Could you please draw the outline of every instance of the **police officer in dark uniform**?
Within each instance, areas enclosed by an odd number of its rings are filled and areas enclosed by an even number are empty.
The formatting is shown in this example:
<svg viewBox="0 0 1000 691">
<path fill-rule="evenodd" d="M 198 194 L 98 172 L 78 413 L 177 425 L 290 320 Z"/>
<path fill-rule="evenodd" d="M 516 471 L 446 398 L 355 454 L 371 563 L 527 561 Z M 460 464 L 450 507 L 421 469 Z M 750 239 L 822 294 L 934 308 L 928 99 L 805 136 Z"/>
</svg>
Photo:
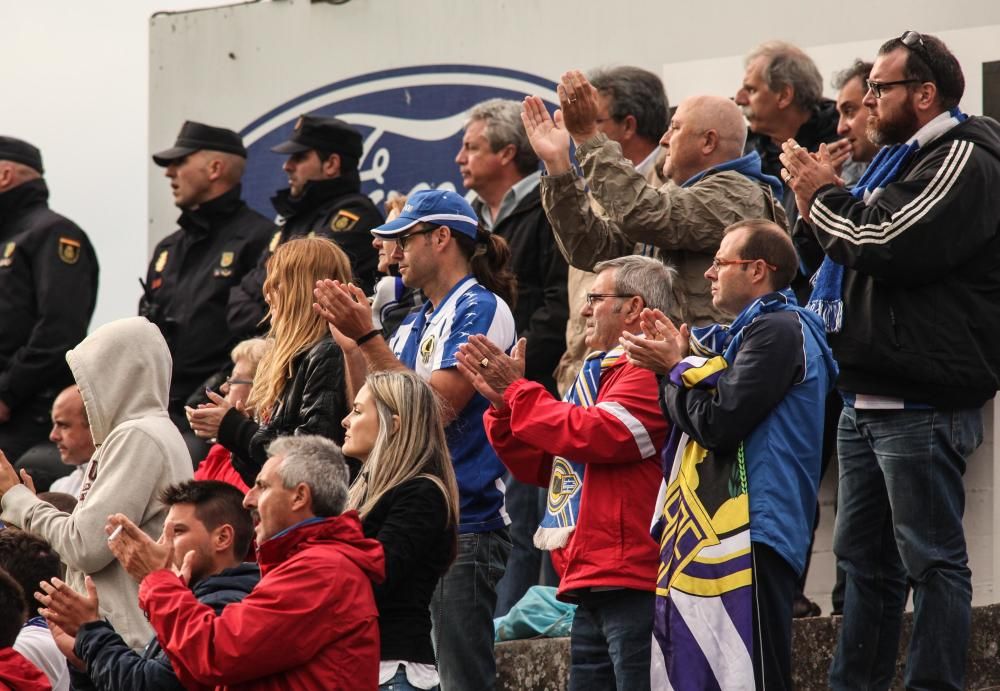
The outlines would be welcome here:
<svg viewBox="0 0 1000 691">
<path fill-rule="evenodd" d="M 96 303 L 98 280 L 97 256 L 86 234 L 72 221 L 48 209 L 41 154 L 37 148 L 19 139 L 0 136 L 0 448 L 13 463 L 30 447 L 47 439 L 50 427 L 49 411 L 58 392 L 74 382 L 64 355 L 85 337 Z"/>
<path fill-rule="evenodd" d="M 333 239 L 349 258 L 355 282 L 369 295 L 373 290 L 376 278 L 377 258 L 369 230 L 383 223 L 382 215 L 368 197 L 362 194 L 358 167 L 363 151 L 361 133 L 338 118 L 304 115 L 298 119 L 290 139 L 272 148 L 275 153 L 290 154 L 283 167 L 289 179 L 289 188 L 278 191 L 271 201 L 278 213 L 278 228 L 257 268 L 246 276 L 234 293 L 230 303 L 230 323 L 245 329 L 256 328 L 267 312 L 262 290 L 266 272 L 266 261 L 277 246 L 291 238 L 316 235 Z"/>
<path fill-rule="evenodd" d="M 138 310 L 161 329 L 173 358 L 169 410 L 172 418 L 185 437 L 194 461 L 200 461 L 208 450 L 204 442 L 193 434 L 184 415 L 184 406 L 193 395 L 201 393 L 205 381 L 227 366 L 232 346 L 250 333 L 233 328 L 226 322 L 231 289 L 255 266 L 275 229 L 272 221 L 250 209 L 241 199 L 241 180 L 248 155 L 239 135 L 230 130 L 188 121 L 183 124 L 174 147 L 152 155 L 155 163 L 166 169 L 176 204 L 182 211 L 178 221 L 180 229 L 165 238 L 154 248 Z"/>
</svg>

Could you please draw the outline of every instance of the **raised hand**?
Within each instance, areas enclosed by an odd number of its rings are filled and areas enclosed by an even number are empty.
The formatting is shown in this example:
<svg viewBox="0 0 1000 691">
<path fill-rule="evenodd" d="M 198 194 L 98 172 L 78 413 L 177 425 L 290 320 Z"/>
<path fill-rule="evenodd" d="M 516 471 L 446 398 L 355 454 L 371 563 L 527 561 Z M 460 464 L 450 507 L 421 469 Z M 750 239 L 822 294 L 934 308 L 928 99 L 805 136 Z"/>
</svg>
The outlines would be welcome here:
<svg viewBox="0 0 1000 691">
<path fill-rule="evenodd" d="M 312 307 L 330 324 L 337 328 L 343 336 L 355 340 L 374 330 L 370 304 L 361 289 L 352 284 L 344 284 L 336 280 L 324 279 L 316 283 L 314 291 L 315 302 Z"/>
<path fill-rule="evenodd" d="M 532 148 L 545 165 L 548 173 L 554 175 L 562 174 L 570 170 L 572 166 L 569 153 L 570 145 L 570 137 L 564 125 L 562 111 L 557 109 L 555 113 L 555 120 L 550 116 L 542 99 L 536 96 L 528 96 L 524 99 L 521 117 Z"/>
<path fill-rule="evenodd" d="M 42 592 L 35 592 L 33 597 L 43 605 L 38 611 L 48 622 L 57 624 L 68 636 L 75 637 L 82 625 L 100 619 L 97 591 L 91 577 L 87 576 L 85 580 L 87 595 L 83 596 L 57 577 L 48 582 L 42 580 L 39 585 Z"/>
<path fill-rule="evenodd" d="M 597 119 L 599 111 L 598 92 L 590 83 L 580 70 L 572 70 L 565 73 L 561 78 L 561 82 L 557 87 L 563 119 L 565 127 L 578 146 L 597 134 Z"/>
<path fill-rule="evenodd" d="M 524 376 L 526 343 L 525 339 L 519 339 L 510 356 L 506 354 L 482 334 L 470 335 L 468 342 L 460 346 L 457 358 L 464 367 L 463 372 L 473 385 L 477 387 L 477 379 L 481 378 L 490 389 L 500 396 L 502 408 L 502 396 L 511 383 Z M 485 396 L 493 402 L 489 395 L 480 391 Z M 478 377 L 472 377 L 470 373 L 476 373 Z"/>
<path fill-rule="evenodd" d="M 150 573 L 157 570 L 174 567 L 173 552 L 173 525 L 166 522 L 160 541 L 156 542 L 140 529 L 124 514 L 114 514 L 109 517 L 105 529 L 109 536 L 108 543 L 110 550 L 135 581 L 140 582 Z"/>
</svg>

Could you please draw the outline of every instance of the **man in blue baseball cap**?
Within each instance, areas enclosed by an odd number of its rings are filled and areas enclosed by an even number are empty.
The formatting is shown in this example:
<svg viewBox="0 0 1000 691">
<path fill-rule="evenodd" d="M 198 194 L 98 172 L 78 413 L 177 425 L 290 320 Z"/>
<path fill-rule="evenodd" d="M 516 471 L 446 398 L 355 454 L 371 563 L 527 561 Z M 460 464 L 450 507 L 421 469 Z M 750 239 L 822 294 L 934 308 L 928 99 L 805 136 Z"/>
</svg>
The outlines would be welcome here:
<svg viewBox="0 0 1000 691">
<path fill-rule="evenodd" d="M 496 583 L 503 574 L 511 546 L 504 502 L 504 468 L 486 438 L 482 417 L 489 404 L 458 371 L 457 350 L 473 334 L 482 334 L 507 351 L 514 345 L 516 331 L 509 303 L 513 301 L 516 281 L 509 268 L 510 251 L 503 239 L 480 229 L 476 213 L 462 196 L 452 191 L 430 190 L 411 194 L 399 217 L 372 230 L 375 236 L 394 241 L 390 261 L 397 264 L 405 286 L 422 290 L 428 302 L 407 315 L 388 344 L 372 323 L 371 312 L 362 289 L 327 280 L 316 285 L 317 310 L 341 332 L 351 387 L 359 389 L 367 372 L 411 368 L 426 380 L 444 400 L 446 435 L 459 487 L 461 503 L 458 556 L 439 584 L 431 607 L 442 690 L 495 688 L 492 617 L 496 601 Z M 488 369 L 490 362 L 484 358 L 480 366 Z"/>
</svg>

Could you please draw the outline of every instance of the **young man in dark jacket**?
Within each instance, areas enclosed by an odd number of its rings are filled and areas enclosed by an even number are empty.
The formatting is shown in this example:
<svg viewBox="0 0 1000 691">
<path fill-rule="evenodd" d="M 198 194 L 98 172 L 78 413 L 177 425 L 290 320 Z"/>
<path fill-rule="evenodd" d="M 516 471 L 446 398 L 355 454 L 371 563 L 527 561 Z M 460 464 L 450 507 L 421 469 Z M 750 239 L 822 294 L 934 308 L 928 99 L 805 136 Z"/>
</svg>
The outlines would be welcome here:
<svg viewBox="0 0 1000 691">
<path fill-rule="evenodd" d="M 843 624 L 830 678 L 833 689 L 888 687 L 893 677 L 908 583 L 914 590 L 913 632 L 904 680 L 907 688 L 963 689 L 971 618 L 972 585 L 963 522 L 965 495 L 963 477 L 967 460 L 983 440 L 983 405 L 1000 389 L 1000 357 L 995 343 L 1000 332 L 1000 274 L 1000 207 L 993 201 L 1000 181 L 1000 126 L 992 119 L 965 116 L 957 107 L 965 88 L 959 61 L 938 38 L 909 31 L 881 46 L 867 83 L 868 135 L 883 147 L 855 188 L 846 190 L 826 162 L 805 155 L 792 140 L 784 144 L 782 175 L 794 191 L 804 223 L 798 230 L 820 245 L 826 256 L 817 274 L 810 304 L 824 318 L 841 372 L 837 383 L 845 401 L 838 428 L 840 484 L 834 551 L 847 575 Z"/>
<path fill-rule="evenodd" d="M 173 533 L 173 560 L 176 567 L 183 567 L 185 554 L 193 550 L 195 556 L 189 565 L 191 576 L 189 584 L 199 602 L 211 606 L 218 614 L 228 604 L 242 600 L 260 580 L 257 564 L 242 563 L 251 543 L 253 528 L 249 512 L 242 507 L 243 494 L 229 484 L 216 481 L 190 481 L 169 487 L 161 494 L 161 501 L 170 507 L 164 529 Z M 154 691 L 210 688 L 196 683 L 175 671 L 157 638 L 152 639 L 141 654 L 132 650 L 106 620 L 100 618 L 96 590 L 89 586 L 87 597 L 77 593 L 56 579 L 41 586 L 48 594 L 40 597 L 58 643 L 71 662 L 72 687 L 79 691 Z"/>
</svg>

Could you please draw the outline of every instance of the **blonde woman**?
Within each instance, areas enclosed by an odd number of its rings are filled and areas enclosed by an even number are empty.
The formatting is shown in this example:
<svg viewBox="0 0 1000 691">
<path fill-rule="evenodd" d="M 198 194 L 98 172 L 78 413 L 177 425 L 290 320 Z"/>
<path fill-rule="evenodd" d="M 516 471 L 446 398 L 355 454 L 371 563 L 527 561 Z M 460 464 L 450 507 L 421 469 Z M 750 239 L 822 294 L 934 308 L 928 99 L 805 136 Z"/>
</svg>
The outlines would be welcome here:
<svg viewBox="0 0 1000 691">
<path fill-rule="evenodd" d="M 428 385 L 412 371 L 389 371 L 370 374 L 356 396 L 352 409 L 344 419 L 344 454 L 362 460 L 362 471 L 348 493 L 348 506 L 359 511 L 366 537 L 376 538 L 384 546 L 387 578 L 373 589 L 379 613 L 381 647 L 380 688 L 401 691 L 438 688 L 439 681 L 431 639 L 430 603 L 435 587 L 455 556 L 459 507 L 458 490 L 446 442 L 437 398 Z"/>
<path fill-rule="evenodd" d="M 279 246 L 269 260 L 263 289 L 271 325 L 268 337 L 274 344 L 258 365 L 246 406 L 254 411 L 252 419 L 217 395 L 212 398 L 214 405 L 225 409 L 215 435 L 218 442 L 233 452 L 232 465 L 247 485 L 252 486 L 267 457 L 266 447 L 275 437 L 299 434 L 316 434 L 342 444 L 344 431 L 337 425 L 348 409 L 344 384 L 343 352 L 330 338 L 326 322 L 312 310 L 315 281 L 325 278 L 351 281 L 350 263 L 343 251 L 329 239 L 315 237 L 294 239 Z"/>
</svg>

